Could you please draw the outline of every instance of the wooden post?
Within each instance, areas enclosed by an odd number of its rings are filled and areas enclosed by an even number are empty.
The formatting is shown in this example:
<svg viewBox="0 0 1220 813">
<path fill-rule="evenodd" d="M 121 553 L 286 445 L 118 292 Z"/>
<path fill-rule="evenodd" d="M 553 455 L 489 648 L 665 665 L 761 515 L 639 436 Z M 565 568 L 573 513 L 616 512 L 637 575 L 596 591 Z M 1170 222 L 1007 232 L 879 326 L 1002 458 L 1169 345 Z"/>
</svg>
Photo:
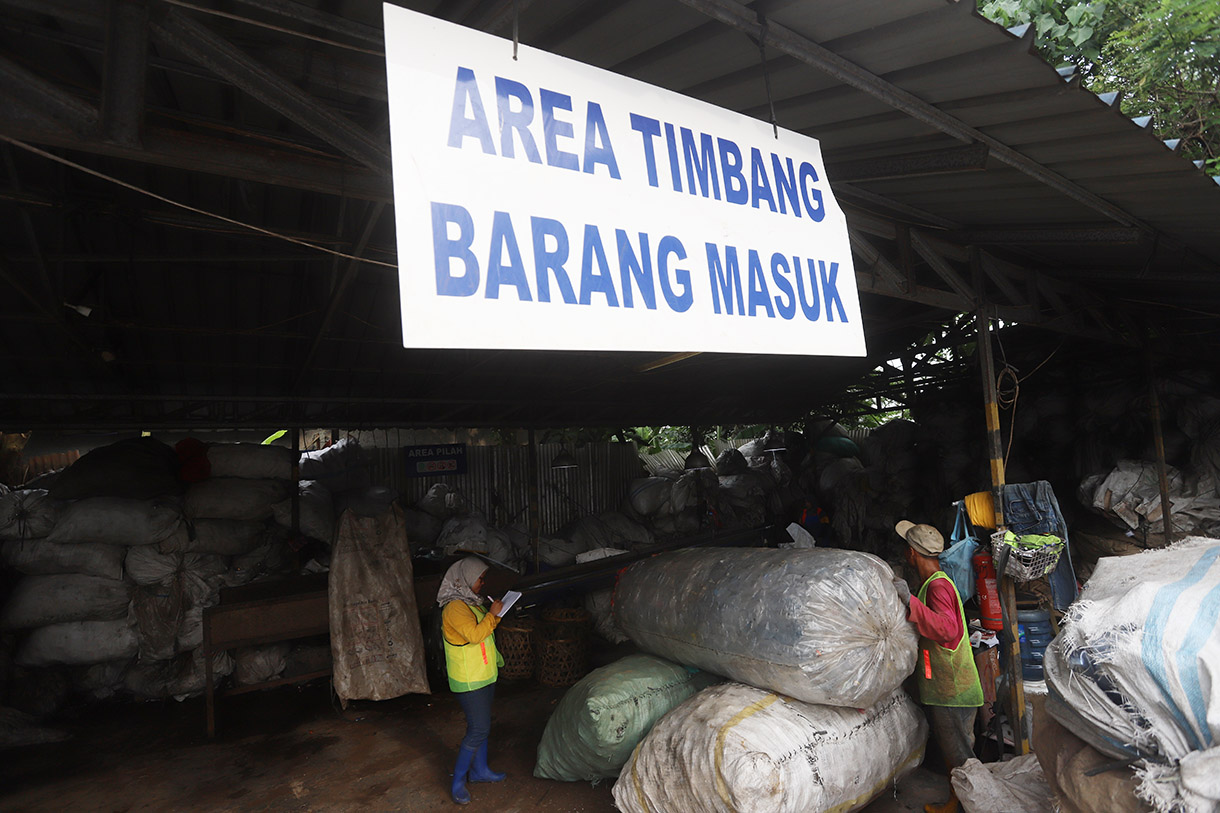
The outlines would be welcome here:
<svg viewBox="0 0 1220 813">
<path fill-rule="evenodd" d="M 540 571 L 539 533 L 540 522 L 538 505 L 539 477 L 538 453 L 534 428 L 529 428 L 528 433 L 528 492 L 529 534 L 535 569 L 535 574 Z"/>
<path fill-rule="evenodd" d="M 1005 483 L 1003 449 L 998 412 L 997 381 L 991 342 L 990 320 L 985 305 L 980 305 L 976 313 L 977 341 L 982 378 L 993 496 L 995 505 L 995 526 L 998 533 L 1007 529 L 1003 512 L 1002 487 Z M 1009 719 L 1013 729 L 1014 743 L 1021 755 L 1031 753 L 1025 723 L 1025 704 L 1017 622 L 1017 613 L 1014 581 L 1006 575 L 999 573 L 999 584 L 1005 639 L 1001 642 L 1007 653 L 1007 671 L 1010 688 L 1010 707 Z"/>
<path fill-rule="evenodd" d="M 1161 513 L 1163 524 L 1163 542 L 1166 547 L 1174 542 L 1174 533 L 1172 521 L 1172 506 L 1169 494 L 1168 478 L 1159 397 L 1153 373 L 1154 369 L 1151 354 L 1146 354 L 1145 358 L 1150 401 L 1151 422 L 1152 424 L 1161 502 Z"/>
</svg>

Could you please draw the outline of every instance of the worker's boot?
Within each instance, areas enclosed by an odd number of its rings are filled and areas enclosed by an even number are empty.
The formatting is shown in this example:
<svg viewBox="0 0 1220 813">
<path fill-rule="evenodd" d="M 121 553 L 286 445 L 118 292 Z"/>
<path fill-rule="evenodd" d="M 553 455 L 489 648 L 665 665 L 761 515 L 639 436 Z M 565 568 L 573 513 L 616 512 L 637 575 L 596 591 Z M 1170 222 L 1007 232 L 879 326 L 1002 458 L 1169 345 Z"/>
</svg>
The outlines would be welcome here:
<svg viewBox="0 0 1220 813">
<path fill-rule="evenodd" d="M 500 782 L 506 778 L 506 774 L 494 771 L 489 768 L 487 762 L 487 742 L 485 741 L 479 747 L 475 753 L 469 776 L 469 782 Z"/>
<path fill-rule="evenodd" d="M 958 813 L 959 809 L 959 802 L 955 794 L 951 791 L 950 796 L 947 802 L 938 804 L 928 804 L 924 806 L 925 813 Z"/>
<path fill-rule="evenodd" d="M 465 747 L 460 747 L 455 766 L 451 789 L 451 795 L 454 802 L 460 805 L 468 804 L 471 800 L 470 795 L 465 786 L 468 773 L 471 767 L 475 752 Z"/>
</svg>

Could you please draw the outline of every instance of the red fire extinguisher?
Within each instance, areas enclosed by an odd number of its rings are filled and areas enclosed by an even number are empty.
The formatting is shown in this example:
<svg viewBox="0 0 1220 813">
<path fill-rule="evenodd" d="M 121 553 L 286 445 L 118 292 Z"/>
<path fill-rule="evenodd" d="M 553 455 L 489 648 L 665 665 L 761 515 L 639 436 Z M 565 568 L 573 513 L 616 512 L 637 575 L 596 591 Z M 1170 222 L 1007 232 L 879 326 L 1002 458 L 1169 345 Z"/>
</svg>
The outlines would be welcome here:
<svg viewBox="0 0 1220 813">
<path fill-rule="evenodd" d="M 985 629 L 999 631 L 1003 628 L 1001 607 L 998 588 L 998 581 L 991 554 L 980 552 L 971 557 L 976 573 L 976 589 L 980 608 L 981 624 Z"/>
</svg>

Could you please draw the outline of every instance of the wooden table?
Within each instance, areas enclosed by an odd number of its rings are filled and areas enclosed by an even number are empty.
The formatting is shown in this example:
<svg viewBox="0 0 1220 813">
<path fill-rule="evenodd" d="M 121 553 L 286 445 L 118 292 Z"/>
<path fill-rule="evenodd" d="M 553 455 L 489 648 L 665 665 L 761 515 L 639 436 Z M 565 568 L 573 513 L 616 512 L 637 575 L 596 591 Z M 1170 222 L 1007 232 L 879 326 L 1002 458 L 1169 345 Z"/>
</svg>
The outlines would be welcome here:
<svg viewBox="0 0 1220 813">
<path fill-rule="evenodd" d="M 205 609 L 203 617 L 203 646 L 206 668 L 207 735 L 212 738 L 216 732 L 215 685 L 211 657 L 219 652 L 239 647 L 254 646 L 320 635 L 329 635 L 328 591 L 324 582 L 320 590 L 312 584 L 306 592 L 284 592 L 285 586 L 279 583 L 267 583 L 276 586 L 266 591 L 267 597 L 235 601 L 226 602 L 223 590 L 220 605 Z M 238 694 L 285 684 L 302 682 L 331 674 L 330 667 L 323 670 L 227 689 L 224 694 Z M 247 590 L 258 585 L 251 585 L 246 588 L 234 588 L 248 592 L 236 594 L 239 598 L 259 593 Z"/>
</svg>

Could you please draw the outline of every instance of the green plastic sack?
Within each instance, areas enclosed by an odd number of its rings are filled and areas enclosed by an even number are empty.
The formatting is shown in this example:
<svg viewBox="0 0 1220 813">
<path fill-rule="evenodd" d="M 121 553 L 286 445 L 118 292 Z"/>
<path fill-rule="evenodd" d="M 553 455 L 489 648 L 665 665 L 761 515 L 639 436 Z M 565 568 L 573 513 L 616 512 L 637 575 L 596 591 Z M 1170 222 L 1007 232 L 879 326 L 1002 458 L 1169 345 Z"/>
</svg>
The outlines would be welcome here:
<svg viewBox="0 0 1220 813">
<path fill-rule="evenodd" d="M 547 724 L 538 747 L 538 758 L 534 773 L 535 777 L 567 781 L 593 780 L 617 777 L 636 746 L 662 716 L 694 694 L 722 680 L 719 676 L 685 667 L 651 655 L 636 654 L 593 671 L 569 689 L 560 701 Z"/>
</svg>

